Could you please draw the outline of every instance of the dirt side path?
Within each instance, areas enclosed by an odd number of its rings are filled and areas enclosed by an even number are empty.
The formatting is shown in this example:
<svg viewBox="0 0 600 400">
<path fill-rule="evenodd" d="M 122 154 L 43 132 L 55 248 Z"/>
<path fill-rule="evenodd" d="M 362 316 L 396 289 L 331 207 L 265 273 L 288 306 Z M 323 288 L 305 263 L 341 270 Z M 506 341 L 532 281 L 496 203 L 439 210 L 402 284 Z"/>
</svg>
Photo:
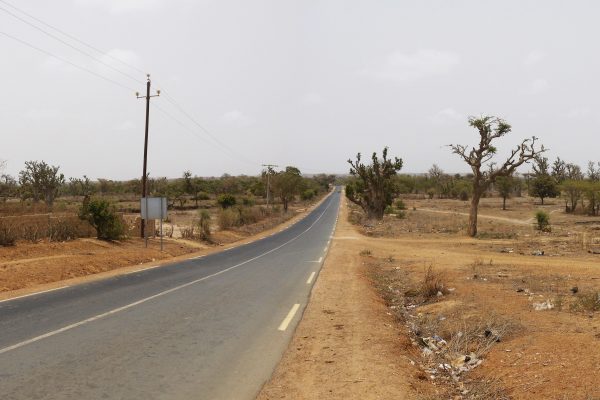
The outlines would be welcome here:
<svg viewBox="0 0 600 400">
<path fill-rule="evenodd" d="M 263 388 L 257 399 L 409 399 L 412 391 L 410 380 L 415 371 L 409 360 L 399 353 L 410 345 L 406 339 L 399 335 L 393 319 L 365 276 L 365 271 L 358 255 L 360 251 L 359 236 L 347 220 L 347 209 L 344 198 L 338 225 L 330 251 L 312 292 L 311 298 L 302 319 L 286 352 L 271 379 Z"/>
</svg>

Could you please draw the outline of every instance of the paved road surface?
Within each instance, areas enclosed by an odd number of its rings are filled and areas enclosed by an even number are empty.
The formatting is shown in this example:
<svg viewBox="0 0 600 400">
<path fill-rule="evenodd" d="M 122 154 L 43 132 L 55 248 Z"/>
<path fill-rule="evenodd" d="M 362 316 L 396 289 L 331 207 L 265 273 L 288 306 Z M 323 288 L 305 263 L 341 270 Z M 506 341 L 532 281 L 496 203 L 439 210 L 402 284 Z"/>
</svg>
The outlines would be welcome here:
<svg viewBox="0 0 600 400">
<path fill-rule="evenodd" d="M 270 375 L 286 347 L 305 307 L 311 287 L 321 266 L 337 218 L 340 194 L 336 191 L 304 219 L 286 230 L 256 242 L 197 259 L 9 301 L 0 302 L 0 399 L 253 399 Z"/>
</svg>

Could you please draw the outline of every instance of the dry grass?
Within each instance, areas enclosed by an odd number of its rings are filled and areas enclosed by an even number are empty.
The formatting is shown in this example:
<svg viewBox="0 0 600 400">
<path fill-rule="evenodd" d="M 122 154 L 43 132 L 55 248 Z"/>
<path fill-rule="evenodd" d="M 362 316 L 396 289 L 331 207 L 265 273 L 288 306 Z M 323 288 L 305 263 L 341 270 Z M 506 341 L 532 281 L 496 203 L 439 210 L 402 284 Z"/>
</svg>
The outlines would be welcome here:
<svg viewBox="0 0 600 400">
<path fill-rule="evenodd" d="M 449 294 L 449 291 L 445 283 L 445 277 L 443 273 L 439 271 L 436 271 L 432 265 L 429 265 L 425 272 L 423 280 L 421 284 L 420 291 L 425 299 L 429 299 L 433 297 L 445 295 Z"/>
<path fill-rule="evenodd" d="M 571 310 L 577 312 L 593 312 L 600 311 L 600 291 L 593 292 L 583 293 L 577 295 L 575 301 L 571 305 Z"/>
</svg>

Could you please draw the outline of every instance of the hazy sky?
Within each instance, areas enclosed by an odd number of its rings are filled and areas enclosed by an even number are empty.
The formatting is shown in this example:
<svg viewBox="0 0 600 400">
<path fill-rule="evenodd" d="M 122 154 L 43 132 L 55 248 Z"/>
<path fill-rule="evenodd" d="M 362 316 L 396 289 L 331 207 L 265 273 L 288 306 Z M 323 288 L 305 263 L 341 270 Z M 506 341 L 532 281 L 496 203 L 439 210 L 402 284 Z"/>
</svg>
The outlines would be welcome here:
<svg viewBox="0 0 600 400">
<path fill-rule="evenodd" d="M 448 0 L 391 1 L 113 0 L 5 0 L 20 9 L 104 51 L 100 54 L 28 18 L 0 0 L 0 7 L 44 28 L 105 63 L 101 64 L 20 21 L 0 9 L 0 31 L 121 84 L 125 89 L 0 34 L 1 75 L 0 114 L 0 159 L 7 160 L 6 172 L 17 174 L 25 160 L 36 159 L 59 165 L 66 175 L 120 179 L 141 176 L 145 101 L 135 99 L 134 90 L 145 91 L 143 70 L 152 73 L 153 85 L 169 95 L 153 99 L 150 128 L 149 169 L 151 176 L 178 176 L 188 168 L 196 175 L 258 174 L 262 163 L 297 166 L 304 172 L 347 172 L 346 160 L 360 151 L 367 155 L 385 146 L 404 159 L 404 172 L 425 172 L 434 162 L 448 172 L 466 171 L 466 166 L 444 146 L 450 143 L 473 144 L 478 137 L 466 122 L 468 115 L 491 114 L 501 116 L 513 125 L 513 133 L 498 146 L 503 153 L 526 136 L 536 135 L 552 150 L 548 153 L 582 165 L 600 158 L 598 150 L 600 119 L 600 54 L 598 50 L 600 1 Z M 180 105 L 221 143 L 216 145 L 199 126 L 182 114 L 170 100 Z M 114 58 L 135 66 L 137 70 L 118 62 Z"/>
</svg>

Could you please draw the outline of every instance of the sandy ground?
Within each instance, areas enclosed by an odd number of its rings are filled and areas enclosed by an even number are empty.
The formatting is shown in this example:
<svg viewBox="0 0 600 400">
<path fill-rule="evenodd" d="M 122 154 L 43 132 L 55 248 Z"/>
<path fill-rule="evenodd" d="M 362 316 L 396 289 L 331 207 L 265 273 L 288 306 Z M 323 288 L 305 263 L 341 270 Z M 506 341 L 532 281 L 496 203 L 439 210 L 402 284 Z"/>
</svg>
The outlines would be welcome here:
<svg viewBox="0 0 600 400">
<path fill-rule="evenodd" d="M 552 214 L 557 228 L 550 234 L 541 234 L 525 223 L 538 206 L 525 205 L 507 214 L 494 208 L 497 201 L 490 200 L 482 212 L 495 218 L 482 218 L 480 230 L 484 235 L 478 239 L 466 238 L 462 230 L 466 223 L 463 204 L 440 201 L 430 208 L 445 212 L 408 211 L 405 219 L 388 217 L 381 223 L 360 228 L 345 222 L 348 209 L 344 208 L 332 246 L 303 318 L 286 353 L 271 380 L 265 386 L 258 399 L 364 398 L 469 399 L 553 399 L 598 400 L 600 394 L 600 311 L 575 309 L 582 295 L 594 295 L 600 291 L 600 255 L 591 254 L 581 241 L 581 232 L 590 231 L 589 224 L 577 225 L 581 219 L 598 223 L 598 218 L 565 215 L 559 211 Z M 434 360 L 424 356 L 414 331 L 409 328 L 414 321 L 443 321 L 430 324 L 432 332 L 449 341 L 474 320 L 490 323 L 500 321 L 507 327 L 506 335 L 482 355 L 482 364 L 459 378 L 472 392 L 457 392 L 433 362 L 434 373 L 428 370 Z M 422 302 L 406 298 L 405 290 L 419 288 L 429 265 L 436 269 L 451 293 Z M 408 306 L 404 318 L 377 294 L 375 277 L 385 273 L 399 305 Z M 553 309 L 536 312 L 535 303 L 552 302 Z M 545 249 L 545 256 L 533 256 L 531 250 Z M 548 212 L 557 206 L 548 205 Z"/>
<path fill-rule="evenodd" d="M 416 370 L 404 353 L 411 353 L 409 340 L 398 332 L 395 321 L 373 289 L 358 255 L 363 242 L 357 232 L 347 221 L 347 210 L 344 199 L 342 210 L 329 253 L 311 295 L 310 301 L 289 347 L 271 379 L 264 387 L 257 399 L 410 399 L 420 384 L 414 377 Z"/>
<path fill-rule="evenodd" d="M 118 242 L 108 242 L 95 239 L 80 239 L 64 242 L 49 242 L 45 241 L 37 243 L 19 242 L 16 246 L 0 247 L 0 300 L 24 295 L 35 292 L 107 277 L 184 260 L 188 258 L 220 251 L 254 241 L 286 228 L 305 216 L 326 198 L 326 196 L 308 208 L 296 209 L 287 216 L 284 222 L 274 226 L 266 221 L 261 222 L 247 231 L 220 231 L 216 237 L 222 245 L 210 245 L 196 241 L 177 239 L 164 239 L 164 252 L 160 251 L 160 239 L 150 239 L 147 250 L 142 239 L 136 238 Z"/>
</svg>

